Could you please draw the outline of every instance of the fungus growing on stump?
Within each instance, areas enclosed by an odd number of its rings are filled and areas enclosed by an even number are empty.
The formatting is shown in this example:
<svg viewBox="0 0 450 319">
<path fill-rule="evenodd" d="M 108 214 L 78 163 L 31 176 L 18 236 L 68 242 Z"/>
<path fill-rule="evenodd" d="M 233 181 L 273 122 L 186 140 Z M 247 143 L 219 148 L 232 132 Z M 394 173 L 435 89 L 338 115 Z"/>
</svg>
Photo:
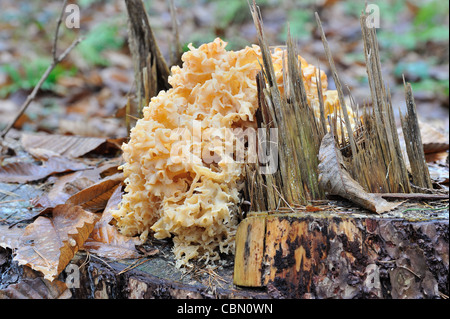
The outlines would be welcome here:
<svg viewBox="0 0 450 319">
<path fill-rule="evenodd" d="M 236 129 L 256 128 L 255 113 L 258 107 L 256 76 L 261 70 L 261 49 L 255 45 L 236 51 L 227 51 L 225 47 L 227 43 L 218 38 L 195 49 L 191 44 L 188 51 L 182 55 L 183 66 L 172 66 L 169 82 L 172 88 L 160 92 L 143 110 L 143 116 L 131 131 L 129 142 L 122 146 L 125 163 L 122 167 L 126 178 L 126 187 L 121 206 L 113 214 L 122 233 L 129 236 L 140 235 L 143 240 L 150 234 L 159 239 L 173 236 L 174 250 L 178 266 L 186 265 L 191 259 L 199 259 L 207 262 L 220 260 L 220 254 L 234 253 L 234 239 L 240 214 L 238 206 L 245 170 L 245 162 L 236 158 L 236 149 L 247 147 L 244 140 L 235 137 Z M 326 115 L 334 113 L 334 108 L 339 105 L 336 92 L 327 90 L 327 79 L 325 73 L 320 72 L 320 82 L 316 79 L 317 69 L 299 56 L 308 101 L 319 117 L 319 105 L 317 84 L 321 82 Z M 279 89 L 283 92 L 283 49 L 277 48 L 271 53 Z"/>
</svg>

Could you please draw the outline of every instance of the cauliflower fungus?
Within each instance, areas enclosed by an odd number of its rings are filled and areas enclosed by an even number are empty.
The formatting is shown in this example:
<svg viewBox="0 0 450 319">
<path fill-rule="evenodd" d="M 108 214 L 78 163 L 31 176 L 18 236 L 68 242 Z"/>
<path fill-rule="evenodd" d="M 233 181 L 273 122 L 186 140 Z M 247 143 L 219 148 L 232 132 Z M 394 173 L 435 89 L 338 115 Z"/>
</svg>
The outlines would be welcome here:
<svg viewBox="0 0 450 319">
<path fill-rule="evenodd" d="M 233 141 L 228 138 L 229 129 L 255 126 L 255 114 L 258 104 L 255 78 L 260 69 L 260 49 L 256 45 L 237 51 L 225 51 L 226 42 L 218 38 L 197 48 L 189 46 L 190 50 L 182 55 L 183 66 L 172 66 L 169 82 L 173 88 L 160 92 L 143 110 L 143 116 L 131 131 L 129 142 L 122 147 L 125 163 L 122 167 L 125 177 L 126 188 L 120 207 L 113 215 L 121 232 L 128 236 L 140 235 L 143 240 L 151 233 L 158 239 L 173 236 L 174 252 L 178 266 L 185 265 L 192 259 L 202 259 L 206 262 L 220 260 L 220 253 L 229 254 L 234 252 L 234 238 L 238 222 L 238 213 L 235 207 L 239 200 L 239 187 L 241 183 L 245 164 L 235 160 L 228 147 Z M 317 69 L 299 56 L 308 100 L 319 117 L 319 105 L 317 94 Z M 328 91 L 326 74 L 320 72 L 326 114 L 331 114 L 338 103 L 336 91 Z M 277 48 L 272 55 L 278 86 L 283 93 L 282 57 L 284 50 Z"/>
</svg>

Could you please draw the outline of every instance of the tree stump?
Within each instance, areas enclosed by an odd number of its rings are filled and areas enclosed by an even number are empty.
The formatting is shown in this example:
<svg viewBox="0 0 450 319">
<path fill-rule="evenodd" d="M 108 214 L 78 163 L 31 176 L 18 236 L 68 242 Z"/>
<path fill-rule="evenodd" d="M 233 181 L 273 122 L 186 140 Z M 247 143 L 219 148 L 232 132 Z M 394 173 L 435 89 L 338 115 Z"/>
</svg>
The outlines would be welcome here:
<svg viewBox="0 0 450 319">
<path fill-rule="evenodd" d="M 381 215 L 365 213 L 341 213 L 331 212 L 266 214 L 254 213 L 241 222 L 237 232 L 234 283 L 239 286 L 265 287 L 271 297 L 280 298 L 430 298 L 447 298 L 449 288 L 448 280 L 449 254 L 449 223 L 447 210 L 432 213 L 422 210 L 403 212 L 399 211 Z"/>
<path fill-rule="evenodd" d="M 71 263 L 79 270 L 79 284 L 77 288 L 71 288 L 72 298 L 81 299 L 216 299 L 249 299 L 270 298 L 264 290 L 254 290 L 233 286 L 232 282 L 233 266 L 229 266 L 217 270 L 213 273 L 193 271 L 186 272 L 175 267 L 173 258 L 170 254 L 170 248 L 161 248 L 165 252 L 161 255 L 153 256 L 137 267 L 132 267 L 134 260 L 116 261 L 110 261 L 91 257 L 89 263 L 85 263 L 87 257 L 85 253 L 78 253 Z"/>
</svg>

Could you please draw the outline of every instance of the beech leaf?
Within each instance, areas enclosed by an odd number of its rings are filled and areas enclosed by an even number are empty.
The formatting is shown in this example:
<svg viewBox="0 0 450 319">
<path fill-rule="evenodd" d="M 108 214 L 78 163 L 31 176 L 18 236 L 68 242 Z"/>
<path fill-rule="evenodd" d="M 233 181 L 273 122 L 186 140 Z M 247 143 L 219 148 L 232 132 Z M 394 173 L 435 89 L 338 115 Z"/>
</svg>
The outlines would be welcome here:
<svg viewBox="0 0 450 319">
<path fill-rule="evenodd" d="M 32 204 L 36 207 L 41 207 L 44 209 L 52 208 L 60 204 L 64 204 L 70 197 L 82 190 L 91 186 L 100 180 L 100 176 L 97 168 L 90 170 L 86 170 L 69 173 L 59 177 L 52 177 L 48 180 L 49 182 L 54 178 L 54 183 L 52 187 L 48 192 L 43 194 L 39 197 L 33 199 Z"/>
<path fill-rule="evenodd" d="M 86 169 L 87 165 L 77 162 L 75 162 L 64 157 L 54 156 L 45 161 L 40 166 L 38 163 L 18 162 L 11 163 L 4 166 L 0 166 L 0 182 L 13 183 L 25 183 L 42 179 L 52 174 L 70 171 L 76 171 Z"/>
<path fill-rule="evenodd" d="M 449 150 L 449 140 L 448 135 L 441 132 L 429 124 L 424 122 L 419 121 L 419 124 L 424 152 L 425 154 L 440 152 Z"/>
<path fill-rule="evenodd" d="M 106 257 L 112 259 L 116 259 L 137 258 L 141 256 L 134 246 L 142 244 L 141 240 L 135 237 L 131 238 L 120 234 L 117 228 L 109 223 L 112 219 L 112 210 L 117 209 L 122 197 L 121 185 L 115 187 L 115 189 L 108 202 L 100 220 L 96 224 L 90 236 L 85 243 L 83 248 L 87 251 L 95 254 L 101 257 Z"/>
<path fill-rule="evenodd" d="M 95 149 L 107 141 L 105 140 L 107 139 L 95 137 L 87 137 L 68 135 L 46 134 L 37 134 L 23 133 L 21 140 L 22 144 L 25 150 L 38 158 L 47 157 L 46 155 L 57 154 L 63 156 L 75 158 L 82 156 Z"/>
<path fill-rule="evenodd" d="M 0 299 L 68 299 L 72 297 L 72 294 L 65 283 L 56 279 L 52 282 L 40 277 L 32 279 L 25 279 L 16 284 L 11 284 L 5 289 L 0 290 Z"/>
<path fill-rule="evenodd" d="M 104 209 L 112 194 L 116 186 L 122 182 L 124 178 L 122 173 L 117 173 L 102 180 L 94 184 L 89 187 L 84 189 L 73 195 L 68 199 L 67 198 L 66 204 L 75 205 L 81 206 L 82 208 L 91 212 L 97 212 Z"/>
<path fill-rule="evenodd" d="M 0 247 L 12 249 L 15 249 L 19 247 L 20 239 L 23 234 L 25 230 L 25 228 L 13 227 L 11 229 L 9 225 L 0 225 Z"/>
<path fill-rule="evenodd" d="M 48 217 L 40 216 L 31 224 L 26 227 L 23 235 L 20 240 L 20 244 L 13 259 L 21 265 L 26 265 L 44 274 L 44 278 L 53 281 L 67 265 L 92 232 L 96 219 L 95 214 L 85 211 L 81 207 L 64 204 L 56 206 L 53 210 L 52 217 Z"/>
<path fill-rule="evenodd" d="M 319 176 L 319 182 L 322 188 L 330 194 L 333 195 L 338 195 L 351 201 L 372 212 L 381 213 L 389 211 L 396 207 L 401 203 L 391 203 L 385 200 L 380 196 L 376 194 L 366 192 L 359 183 L 352 178 L 346 169 L 344 163 L 342 156 L 339 150 L 337 149 L 334 137 L 331 133 L 328 133 L 323 137 L 319 152 L 319 160 L 320 162 L 318 166 Z"/>
</svg>

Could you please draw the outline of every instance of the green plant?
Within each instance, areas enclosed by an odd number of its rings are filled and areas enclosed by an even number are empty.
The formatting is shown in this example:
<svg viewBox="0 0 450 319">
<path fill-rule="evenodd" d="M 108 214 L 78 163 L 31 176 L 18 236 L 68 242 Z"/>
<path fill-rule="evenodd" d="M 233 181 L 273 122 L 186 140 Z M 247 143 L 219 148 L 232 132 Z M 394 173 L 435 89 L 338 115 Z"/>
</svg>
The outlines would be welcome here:
<svg viewBox="0 0 450 319">
<path fill-rule="evenodd" d="M 313 23 L 313 16 L 308 10 L 296 9 L 288 12 L 288 18 L 289 26 L 291 34 L 295 36 L 296 39 L 301 40 L 308 40 L 311 36 L 314 24 Z M 283 33 L 280 36 L 280 38 L 284 43 L 287 39 L 287 26 L 286 26 Z"/>
<path fill-rule="evenodd" d="M 382 27 L 379 33 L 379 37 L 380 43 L 383 47 L 390 48 L 394 46 L 401 46 L 408 50 L 412 50 L 416 49 L 420 46 L 429 41 L 437 42 L 448 41 L 449 36 L 448 23 L 445 23 L 449 13 L 448 2 L 436 0 L 422 3 L 418 10 L 410 27 L 403 32 L 391 28 L 387 29 Z M 380 13 L 383 19 L 387 20 L 388 22 L 395 23 L 395 17 L 400 13 L 400 9 L 405 10 L 406 6 L 403 0 L 397 0 L 394 2 L 399 4 L 393 8 L 380 9 Z"/>
<path fill-rule="evenodd" d="M 248 8 L 248 4 L 246 1 L 238 0 L 217 0 L 216 3 L 216 26 L 221 28 L 225 28 L 234 23 L 238 23 L 243 21 L 246 19 L 250 19 L 250 14 Z"/>
<path fill-rule="evenodd" d="M 51 58 L 39 58 L 35 58 L 29 61 L 24 59 L 17 67 L 12 65 L 4 65 L 0 66 L 1 70 L 6 73 L 11 80 L 11 84 L 9 84 L 0 88 L 0 98 L 3 98 L 12 93 L 20 89 L 28 90 L 34 88 L 51 62 Z M 41 87 L 44 90 L 53 90 L 58 79 L 63 76 L 72 76 L 78 71 L 74 66 L 68 69 L 58 63 L 55 67 Z"/>
<path fill-rule="evenodd" d="M 109 64 L 108 60 L 104 58 L 103 51 L 108 49 L 117 50 L 121 48 L 125 42 L 124 38 L 118 32 L 125 27 L 113 19 L 102 22 L 93 27 L 83 41 L 78 46 L 76 49 L 81 55 L 84 60 L 90 65 L 95 66 L 108 66 Z"/>
</svg>

